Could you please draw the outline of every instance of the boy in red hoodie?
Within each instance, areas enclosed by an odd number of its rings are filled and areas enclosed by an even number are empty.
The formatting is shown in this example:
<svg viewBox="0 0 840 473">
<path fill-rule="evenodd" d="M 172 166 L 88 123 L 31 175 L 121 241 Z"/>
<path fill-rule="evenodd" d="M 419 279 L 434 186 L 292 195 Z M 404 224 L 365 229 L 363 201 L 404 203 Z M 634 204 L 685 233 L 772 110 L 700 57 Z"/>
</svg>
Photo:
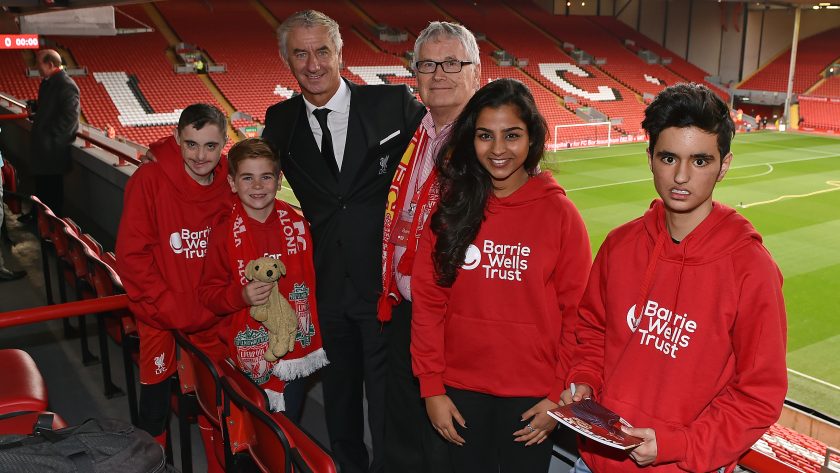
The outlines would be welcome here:
<svg viewBox="0 0 840 473">
<path fill-rule="evenodd" d="M 563 392 L 564 404 L 591 396 L 636 427 L 622 430 L 645 441 L 629 453 L 581 440 L 581 457 L 574 472 L 645 471 L 732 471 L 739 457 L 778 419 L 786 392 L 786 320 L 780 272 L 753 226 L 734 210 L 711 199 L 715 184 L 723 179 L 733 159 L 729 148 L 735 130 L 726 105 L 703 84 L 679 84 L 663 90 L 646 110 L 642 125 L 649 136 L 648 160 L 658 198 L 643 216 L 613 230 L 598 251 L 580 307 L 576 335 L 578 343 L 567 380 L 572 388 Z"/>
<path fill-rule="evenodd" d="M 230 210 L 231 200 L 226 179 L 227 163 L 221 153 L 226 141 L 226 118 L 218 108 L 204 104 L 193 104 L 183 110 L 174 135 L 152 144 L 150 150 L 158 160 L 137 169 L 126 185 L 123 210 L 116 244 L 117 268 L 130 301 L 129 306 L 136 318 L 140 343 L 139 369 L 141 382 L 138 426 L 165 443 L 165 430 L 170 409 L 170 380 L 175 371 L 175 343 L 171 330 L 181 330 L 198 346 L 222 359 L 226 354 L 214 327 L 218 319 L 198 302 L 197 292 L 211 224 L 221 214 Z M 209 432 L 202 428 L 203 438 Z M 207 421 L 200 416 L 200 425 Z"/>
<path fill-rule="evenodd" d="M 280 160 L 265 141 L 253 137 L 236 144 L 229 151 L 229 174 L 227 178 L 231 189 L 237 196 L 232 212 L 219 218 L 212 227 L 210 242 L 198 294 L 202 303 L 217 315 L 230 314 L 220 332 L 228 345 L 230 356 L 241 370 L 266 391 L 272 411 L 282 411 L 295 422 L 299 422 L 305 395 L 304 378 L 328 363 L 322 344 L 315 299 L 315 276 L 312 253 L 312 243 L 308 222 L 288 204 L 275 198 L 280 182 Z M 266 361 L 264 355 L 268 347 L 268 334 L 264 326 L 250 316 L 250 306 L 265 304 L 273 286 L 277 286 L 281 295 L 289 301 L 298 316 L 298 330 L 294 349 L 275 362 Z M 276 257 L 284 263 L 287 272 L 275 284 L 245 279 L 245 268 L 250 261 L 262 257 Z"/>
</svg>

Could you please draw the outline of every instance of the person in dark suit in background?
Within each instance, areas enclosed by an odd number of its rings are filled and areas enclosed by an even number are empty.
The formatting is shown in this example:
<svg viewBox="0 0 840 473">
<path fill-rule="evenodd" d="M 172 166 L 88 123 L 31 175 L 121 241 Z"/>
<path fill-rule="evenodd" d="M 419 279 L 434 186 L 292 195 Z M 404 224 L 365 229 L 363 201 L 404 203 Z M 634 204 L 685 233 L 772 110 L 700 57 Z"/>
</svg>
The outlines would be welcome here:
<svg viewBox="0 0 840 473">
<path fill-rule="evenodd" d="M 322 13 L 310 10 L 292 14 L 278 29 L 280 53 L 299 83 L 302 93 L 268 108 L 263 137 L 274 146 L 281 157 L 283 172 L 300 202 L 304 214 L 312 227 L 318 303 L 324 345 L 330 364 L 322 370 L 326 421 L 333 453 L 344 473 L 384 471 L 383 444 L 387 328 L 377 320 L 377 298 L 381 289 L 382 213 L 394 172 L 425 110 L 404 85 L 358 86 L 340 77 L 342 42 L 338 24 Z M 373 450 L 372 465 L 363 440 L 364 429 L 362 399 L 363 387 L 368 403 L 368 414 Z M 288 400 L 291 391 L 303 387 L 290 385 L 285 394 Z"/>
<path fill-rule="evenodd" d="M 38 71 L 43 78 L 39 89 L 31 135 L 30 171 L 35 179 L 35 194 L 59 216 L 63 211 L 63 175 L 69 171 L 71 163 L 70 149 L 79 127 L 80 103 L 79 88 L 61 67 L 61 57 L 55 50 L 46 49 L 38 52 L 36 58 Z"/>
</svg>

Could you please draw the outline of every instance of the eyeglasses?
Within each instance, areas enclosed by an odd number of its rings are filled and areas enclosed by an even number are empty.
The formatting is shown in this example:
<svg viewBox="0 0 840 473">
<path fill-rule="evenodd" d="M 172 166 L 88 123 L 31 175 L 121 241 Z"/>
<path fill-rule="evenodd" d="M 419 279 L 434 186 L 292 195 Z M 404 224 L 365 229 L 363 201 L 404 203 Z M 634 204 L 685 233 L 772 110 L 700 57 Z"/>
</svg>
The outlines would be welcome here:
<svg viewBox="0 0 840 473">
<path fill-rule="evenodd" d="M 415 68 L 418 73 L 429 74 L 436 72 L 438 66 L 440 66 L 445 73 L 457 73 L 462 70 L 463 66 L 473 64 L 473 62 L 468 61 L 448 60 L 439 62 L 429 60 L 417 61 L 415 64 Z"/>
</svg>

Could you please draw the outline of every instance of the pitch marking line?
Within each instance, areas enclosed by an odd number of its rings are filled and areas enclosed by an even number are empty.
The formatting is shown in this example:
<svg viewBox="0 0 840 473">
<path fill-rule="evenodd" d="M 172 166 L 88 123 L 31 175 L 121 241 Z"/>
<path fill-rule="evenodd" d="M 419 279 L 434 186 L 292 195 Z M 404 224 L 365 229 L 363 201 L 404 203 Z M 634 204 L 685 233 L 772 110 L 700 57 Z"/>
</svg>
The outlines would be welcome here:
<svg viewBox="0 0 840 473">
<path fill-rule="evenodd" d="M 744 209 L 760 205 L 775 203 L 783 200 L 807 197 L 840 190 L 840 181 L 826 181 L 827 185 L 831 186 L 830 188 L 803 194 L 783 195 L 770 200 L 745 204 L 741 203 L 737 206 Z"/>
<path fill-rule="evenodd" d="M 575 162 L 593 160 L 606 159 L 623 157 L 634 156 L 645 156 L 637 151 L 636 152 L 608 155 L 601 155 L 592 157 L 582 158 L 564 159 L 560 158 L 552 159 L 545 159 L 551 164 Z"/>
<path fill-rule="evenodd" d="M 796 375 L 817 383 L 821 384 L 830 388 L 840 391 L 840 386 L 837 386 L 828 382 L 808 375 L 792 369 L 788 368 L 787 371 Z"/>
<path fill-rule="evenodd" d="M 557 164 L 595 160 L 634 156 L 639 155 L 639 151 L 633 151 L 635 152 L 610 155 L 582 158 L 564 159 L 560 157 L 545 158 L 549 164 Z M 787 151 L 806 151 L 812 153 L 816 153 L 824 155 L 820 157 L 832 157 L 840 155 L 827 151 L 819 150 L 811 148 L 803 148 L 783 146 L 762 141 L 753 141 L 746 144 L 756 145 L 780 149 Z M 574 149 L 569 150 L 560 150 L 554 152 L 560 154 L 571 153 Z M 634 144 L 643 144 L 643 142 L 627 143 L 627 145 Z M 748 152 L 747 154 L 755 154 L 760 152 Z"/>
<path fill-rule="evenodd" d="M 829 151 L 825 151 L 812 148 L 789 147 L 787 146 L 775 144 L 768 142 L 757 141 L 749 143 L 751 145 L 761 146 L 773 148 L 780 149 L 787 151 L 805 151 L 813 153 L 819 153 L 825 155 L 837 155 Z M 830 145 L 834 147 L 834 144 Z"/>
<path fill-rule="evenodd" d="M 727 181 L 752 178 L 759 177 L 771 174 L 774 170 L 773 165 L 768 163 L 760 164 L 769 167 L 766 171 L 756 174 L 749 175 L 745 176 L 731 177 L 726 178 Z M 754 167 L 752 166 L 743 166 L 739 167 L 732 168 L 732 170 L 736 169 L 740 169 L 748 167 Z"/>
<path fill-rule="evenodd" d="M 832 158 L 840 156 L 840 154 L 834 154 L 830 155 L 805 158 L 775 161 L 771 163 L 759 163 L 740 166 L 730 168 L 731 170 L 751 167 L 764 166 L 768 166 L 805 161 L 809 161 Z M 594 189 L 643 182 L 651 180 L 651 176 L 646 178 L 624 181 L 574 188 L 566 189 L 566 192 Z M 748 176 L 752 178 L 757 176 Z"/>
</svg>

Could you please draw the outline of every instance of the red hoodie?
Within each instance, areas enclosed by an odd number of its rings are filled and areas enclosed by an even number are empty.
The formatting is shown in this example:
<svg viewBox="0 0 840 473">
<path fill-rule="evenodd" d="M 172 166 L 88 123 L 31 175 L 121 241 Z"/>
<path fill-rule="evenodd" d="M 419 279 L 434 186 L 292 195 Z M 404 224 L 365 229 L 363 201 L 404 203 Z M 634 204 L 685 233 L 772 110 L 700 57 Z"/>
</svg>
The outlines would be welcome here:
<svg viewBox="0 0 840 473">
<path fill-rule="evenodd" d="M 123 207 L 116 247 L 118 271 L 130 301 L 130 310 L 143 322 L 159 329 L 175 329 L 191 332 L 207 329 L 217 318 L 199 303 L 196 293 L 200 278 L 211 224 L 221 213 L 230 211 L 233 195 L 227 182 L 227 162 L 224 156 L 214 171 L 214 181 L 208 186 L 200 185 L 187 174 L 178 144 L 172 136 L 154 143 L 150 147 L 159 162 L 145 164 L 138 168 L 126 185 Z"/>
<path fill-rule="evenodd" d="M 636 426 L 655 429 L 658 455 L 653 466 L 644 470 L 707 472 L 731 465 L 778 419 L 786 392 L 786 320 L 782 289 L 782 276 L 752 225 L 734 210 L 716 202 L 710 215 L 677 245 L 665 229 L 664 205 L 656 199 L 644 216 L 615 229 L 608 236 L 597 255 L 580 308 L 580 317 L 576 331 L 578 343 L 568 381 L 590 384 L 598 400 Z M 581 443 L 581 455 L 591 470 L 600 472 L 635 471 L 640 469 L 625 453 L 590 442 Z"/>
<path fill-rule="evenodd" d="M 574 344 L 574 330 L 578 302 L 584 288 L 591 261 L 589 239 L 580 214 L 550 174 L 545 172 L 528 180 L 519 190 L 504 198 L 490 197 L 481 228 L 452 287 L 444 288 L 436 285 L 431 255 L 435 235 L 426 227 L 416 255 L 412 277 L 413 302 L 411 348 L 414 374 L 419 377 L 421 397 L 444 394 L 444 384 L 457 388 L 506 397 L 547 397 L 557 402 L 562 391 Z"/>
</svg>

